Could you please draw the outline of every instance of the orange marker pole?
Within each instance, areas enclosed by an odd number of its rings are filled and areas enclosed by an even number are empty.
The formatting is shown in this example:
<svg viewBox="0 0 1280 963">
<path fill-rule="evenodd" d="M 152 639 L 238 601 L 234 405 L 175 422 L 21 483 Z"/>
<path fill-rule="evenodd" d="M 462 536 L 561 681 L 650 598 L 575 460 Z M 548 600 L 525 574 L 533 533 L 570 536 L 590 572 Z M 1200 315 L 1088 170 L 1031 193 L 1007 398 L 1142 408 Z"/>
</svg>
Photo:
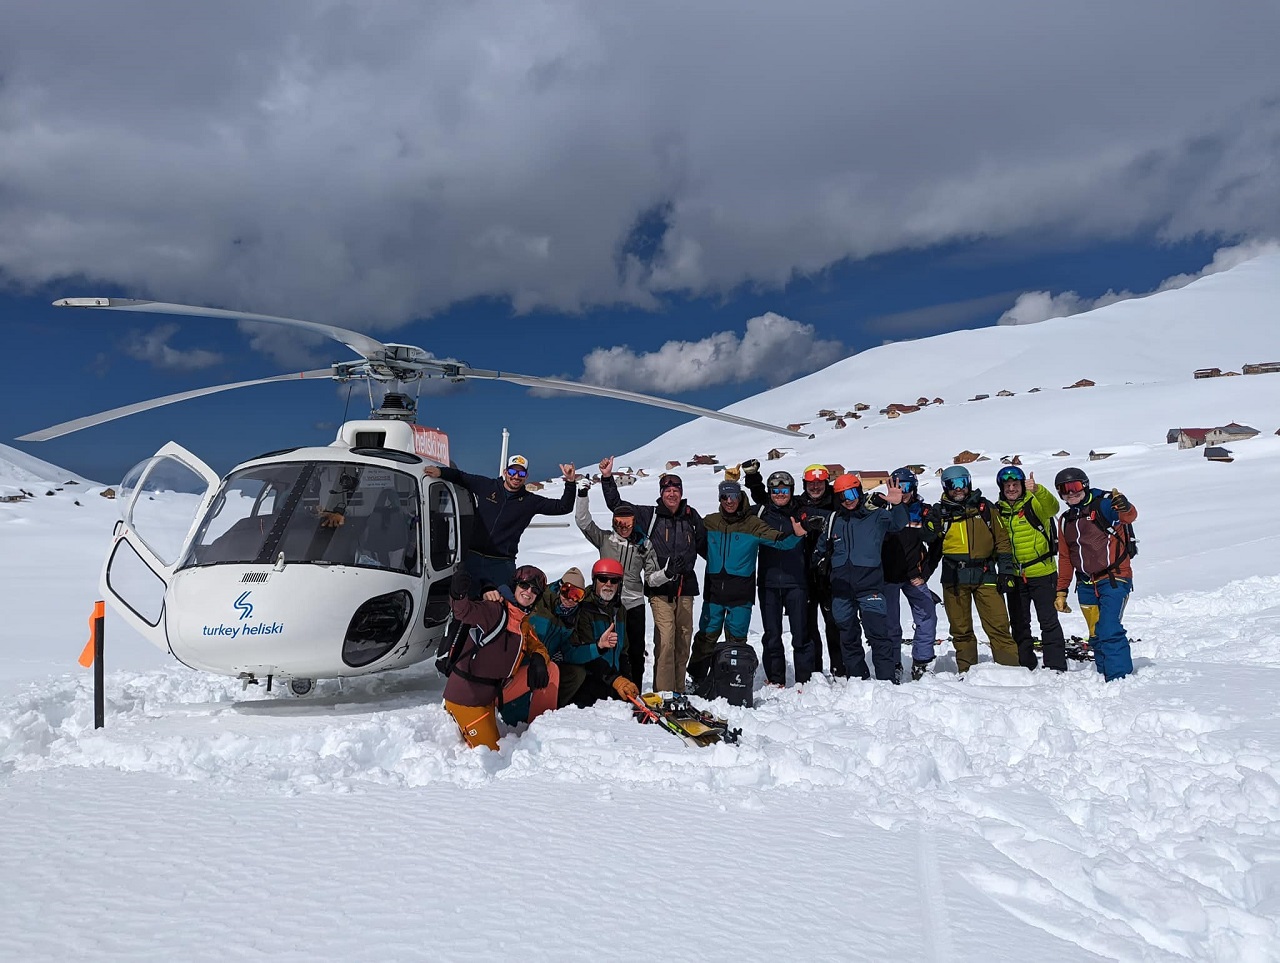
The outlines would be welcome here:
<svg viewBox="0 0 1280 963">
<path fill-rule="evenodd" d="M 79 658 L 80 665 L 87 668 L 92 666 L 94 670 L 94 697 L 95 729 L 103 728 L 105 724 L 105 694 L 103 653 L 105 629 L 105 613 L 104 602 L 99 600 L 95 604 L 89 620 L 90 636 Z"/>
</svg>

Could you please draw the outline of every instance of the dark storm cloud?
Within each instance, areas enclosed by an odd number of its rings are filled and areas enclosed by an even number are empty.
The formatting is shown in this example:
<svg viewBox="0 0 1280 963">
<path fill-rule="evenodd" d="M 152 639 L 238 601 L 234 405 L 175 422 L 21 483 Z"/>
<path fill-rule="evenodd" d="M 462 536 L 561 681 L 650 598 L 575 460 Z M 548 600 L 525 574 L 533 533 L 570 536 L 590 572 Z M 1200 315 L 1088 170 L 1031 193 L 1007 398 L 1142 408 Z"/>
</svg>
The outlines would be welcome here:
<svg viewBox="0 0 1280 963">
<path fill-rule="evenodd" d="M 748 282 L 774 285 L 848 257 L 1030 230 L 1092 239 L 1153 230 L 1173 239 L 1205 231 L 1243 237 L 1280 232 L 1280 85 L 1273 62 L 1280 45 L 1280 8 L 1273 2 L 1082 2 L 1050 5 L 998 0 L 885 4 L 736 2 L 316 3 L 6 0 L 0 21 L 0 272 L 24 285 L 77 276 L 107 280 L 137 295 L 228 306 L 377 328 L 480 295 L 509 296 L 516 307 L 569 310 L 617 301 L 645 305 L 666 292 L 710 293 Z"/>
</svg>

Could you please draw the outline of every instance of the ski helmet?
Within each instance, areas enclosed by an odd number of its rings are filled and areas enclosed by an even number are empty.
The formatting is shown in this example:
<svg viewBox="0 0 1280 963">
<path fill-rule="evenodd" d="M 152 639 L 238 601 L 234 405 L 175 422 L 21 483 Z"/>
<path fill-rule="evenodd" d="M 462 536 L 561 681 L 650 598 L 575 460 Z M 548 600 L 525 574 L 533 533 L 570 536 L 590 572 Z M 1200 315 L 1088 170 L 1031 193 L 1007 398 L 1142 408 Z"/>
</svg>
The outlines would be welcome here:
<svg viewBox="0 0 1280 963">
<path fill-rule="evenodd" d="M 615 577 L 621 579 L 625 573 L 622 565 L 618 560 L 609 558 L 601 558 L 594 565 L 591 571 L 593 580 L 603 575 Z"/>
<path fill-rule="evenodd" d="M 846 473 L 837 477 L 833 484 L 833 490 L 837 496 L 837 501 L 842 500 L 856 503 L 862 496 L 862 484 L 859 476 L 851 473 Z M 855 493 L 853 497 L 846 497 L 843 493 L 851 491 Z"/>
<path fill-rule="evenodd" d="M 769 476 L 767 480 L 767 486 L 771 493 L 776 489 L 786 488 L 789 494 L 794 491 L 794 481 L 793 477 L 790 473 L 783 471 L 776 471 Z"/>
<path fill-rule="evenodd" d="M 954 490 L 962 488 L 972 488 L 972 480 L 968 469 L 960 465 L 953 465 L 943 470 L 941 478 L 944 489 L 949 490 Z"/>
<path fill-rule="evenodd" d="M 1003 466 L 997 473 L 996 482 L 998 487 L 1002 487 L 1007 482 L 1012 481 L 1016 481 L 1022 484 L 1025 490 L 1026 479 L 1026 475 L 1020 467 L 1013 465 Z"/>
<path fill-rule="evenodd" d="M 890 479 L 897 482 L 901 490 L 905 493 L 909 493 L 917 491 L 918 487 L 918 479 L 915 473 L 909 467 L 903 467 L 895 470 L 890 474 Z"/>
<path fill-rule="evenodd" d="M 824 464 L 810 464 L 804 471 L 803 476 L 804 481 L 828 481 L 830 476 L 829 469 Z"/>
<path fill-rule="evenodd" d="M 1065 485 L 1070 482 L 1080 482 L 1085 490 L 1090 489 L 1090 482 L 1086 473 L 1081 469 L 1070 467 L 1059 472 L 1055 478 L 1055 486 L 1061 495 Z"/>
<path fill-rule="evenodd" d="M 524 565 L 517 568 L 512 581 L 512 588 L 518 587 L 522 583 L 528 583 L 539 595 L 545 590 L 547 583 L 546 574 L 540 569 L 531 565 Z"/>
</svg>

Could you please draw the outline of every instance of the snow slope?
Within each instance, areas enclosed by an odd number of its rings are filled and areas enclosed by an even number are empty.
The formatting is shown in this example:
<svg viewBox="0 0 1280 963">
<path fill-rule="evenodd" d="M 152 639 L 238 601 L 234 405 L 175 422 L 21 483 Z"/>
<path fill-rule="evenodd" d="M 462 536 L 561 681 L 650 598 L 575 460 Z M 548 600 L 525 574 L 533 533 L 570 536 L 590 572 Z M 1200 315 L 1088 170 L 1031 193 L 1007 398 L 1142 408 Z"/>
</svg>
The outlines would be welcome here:
<svg viewBox="0 0 1280 963">
<path fill-rule="evenodd" d="M 1135 642 L 1136 675 L 1106 686 L 1088 665 L 1053 678 L 983 662 L 961 682 L 948 649 L 931 675 L 914 685 L 815 680 L 802 691 L 763 692 L 755 710 L 720 707 L 743 732 L 741 745 L 693 751 L 613 705 L 559 711 L 504 739 L 500 753 L 466 751 L 439 703 L 441 683 L 430 669 L 321 686 L 310 700 L 282 699 L 184 669 L 108 621 L 109 727 L 94 733 L 89 675 L 75 667 L 113 514 L 112 502 L 60 493 L 0 508 L 0 796 L 0 959 L 23 959 L 572 959 L 663 953 L 717 960 L 804 958 L 819 960 L 1276 960 L 1280 950 L 1280 552 L 1280 524 L 1266 508 L 1280 476 L 1280 375 L 1192 382 L 1192 368 L 1280 358 L 1269 314 L 1280 293 L 1280 261 L 1272 257 L 1149 299 L 1041 325 L 967 332 L 873 350 L 736 407 L 784 423 L 865 400 L 872 415 L 839 432 L 825 425 L 778 464 L 796 471 L 814 459 L 873 469 L 921 460 L 934 469 L 963 447 L 990 454 L 974 471 L 988 488 L 1000 455 L 1017 453 L 1044 480 L 1091 448 L 1117 449 L 1109 460 L 1085 464 L 1100 484 L 1120 486 L 1140 509 L 1136 591 L 1126 619 Z M 779 442 L 695 421 L 620 459 L 655 475 L 666 459 L 711 451 L 733 462 Z M 1264 430 L 1225 465 L 1163 444 L 1165 429 L 1237 420 Z M 526 535 L 521 556 L 554 574 L 592 559 L 576 529 L 538 528 Z M 704 468 L 682 470 L 691 501 L 709 511 L 720 475 Z M 924 393 L 947 404 L 887 421 L 874 410 Z M 1017 397 L 962 404 L 959 399 L 1008 387 Z M 627 490 L 638 501 L 657 496 L 652 477 Z M 1096 349 L 1102 334 L 1125 345 L 1116 355 Z M 1085 376 L 1100 387 L 1061 391 Z"/>
<path fill-rule="evenodd" d="M 34 492 L 34 487 L 42 487 L 41 494 L 51 485 L 62 485 L 70 481 L 78 485 L 94 485 L 83 477 L 6 445 L 0 444 L 0 496 L 14 494 L 24 489 Z"/>
</svg>

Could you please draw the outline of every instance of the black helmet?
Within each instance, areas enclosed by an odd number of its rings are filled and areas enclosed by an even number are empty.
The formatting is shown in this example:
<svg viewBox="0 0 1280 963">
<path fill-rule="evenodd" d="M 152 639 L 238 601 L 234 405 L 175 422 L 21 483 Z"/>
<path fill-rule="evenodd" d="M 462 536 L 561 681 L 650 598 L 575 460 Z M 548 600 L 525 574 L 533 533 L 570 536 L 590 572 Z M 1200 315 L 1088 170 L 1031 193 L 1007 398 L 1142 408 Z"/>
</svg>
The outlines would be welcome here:
<svg viewBox="0 0 1280 963">
<path fill-rule="evenodd" d="M 776 488 L 785 488 L 790 492 L 794 492 L 795 488 L 794 480 L 792 475 L 785 471 L 775 471 L 767 478 L 767 488 L 771 491 Z"/>
<path fill-rule="evenodd" d="M 1090 488 L 1090 482 L 1088 476 L 1083 470 L 1073 467 L 1069 467 L 1059 472 L 1055 478 L 1055 486 L 1061 495 L 1063 486 L 1069 482 L 1080 482 L 1086 490 Z"/>
</svg>

